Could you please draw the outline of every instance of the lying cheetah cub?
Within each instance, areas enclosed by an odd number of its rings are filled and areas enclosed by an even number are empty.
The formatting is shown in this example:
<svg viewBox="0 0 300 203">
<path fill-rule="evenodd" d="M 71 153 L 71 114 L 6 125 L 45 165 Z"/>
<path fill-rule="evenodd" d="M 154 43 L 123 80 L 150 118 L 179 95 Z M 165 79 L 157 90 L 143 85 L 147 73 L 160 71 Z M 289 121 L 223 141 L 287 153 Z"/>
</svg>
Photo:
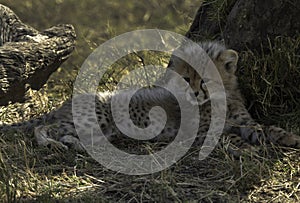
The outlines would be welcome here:
<svg viewBox="0 0 300 203">
<path fill-rule="evenodd" d="M 217 42 L 205 42 L 201 43 L 183 46 L 182 46 L 180 51 L 185 53 L 187 56 L 192 57 L 199 55 L 199 46 L 204 50 L 213 62 L 221 77 L 226 93 L 227 108 L 226 123 L 223 134 L 230 137 L 232 144 L 240 148 L 249 147 L 246 143 L 253 144 L 262 144 L 270 142 L 277 145 L 295 148 L 300 148 L 300 136 L 297 136 L 278 127 L 272 126 L 262 126 L 253 120 L 247 110 L 240 92 L 235 74 L 237 68 L 238 54 L 236 51 L 230 49 L 226 49 L 223 45 Z M 201 78 L 191 66 L 177 57 L 172 57 L 169 67 L 171 69 L 182 75 L 190 84 L 194 91 L 198 96 L 198 100 L 207 101 L 210 96 L 206 84 L 210 83 L 211 79 Z M 205 133 L 208 129 L 211 115 L 211 106 L 209 101 L 201 106 L 201 114 L 202 118 L 199 133 L 200 135 Z M 204 136 L 200 136 L 202 139 Z"/>
<path fill-rule="evenodd" d="M 73 107 L 76 117 L 72 114 L 72 100 L 67 101 L 59 108 L 42 117 L 21 123 L 0 127 L 0 132 L 4 134 L 4 130 L 15 128 L 34 132 L 38 144 L 46 146 L 49 145 L 57 145 L 67 149 L 72 148 L 80 151 L 84 149 L 78 137 L 77 133 L 82 134 L 88 133 L 94 127 L 95 123 L 99 126 L 104 136 L 111 140 L 117 139 L 122 132 L 116 126 L 116 122 L 125 122 L 127 125 L 127 120 L 115 121 L 112 116 L 111 103 L 112 97 L 117 94 L 121 94 L 119 104 L 121 107 L 120 113 L 126 110 L 126 106 L 121 98 L 127 99 L 130 92 L 126 92 L 121 93 L 116 92 L 108 93 L 100 93 L 96 95 L 81 95 L 77 97 Z M 228 49 L 216 42 L 206 42 L 184 46 L 179 50 L 193 61 L 201 60 L 197 57 L 199 53 L 199 46 L 204 50 L 216 67 L 221 77 L 225 89 L 226 97 L 226 123 L 222 134 L 229 137 L 233 145 L 239 148 L 248 147 L 248 144 L 258 144 L 268 142 L 289 147 L 300 148 L 300 138 L 292 133 L 287 132 L 280 128 L 272 126 L 264 127 L 261 126 L 253 120 L 245 107 L 239 90 L 237 84 L 237 79 L 235 74 L 238 58 L 238 54 L 233 50 Z M 149 111 L 155 106 L 160 106 L 165 110 L 167 117 L 166 123 L 156 140 L 161 140 L 170 139 L 177 135 L 181 120 L 180 108 L 176 99 L 171 93 L 160 87 L 144 88 L 137 91 L 130 100 L 129 109 L 130 120 L 137 126 L 141 128 L 146 128 L 150 125 L 159 126 L 165 116 L 158 111 L 154 120 L 149 119 Z M 178 58 L 174 57 L 169 68 L 184 77 L 194 91 L 197 98 L 200 111 L 200 121 L 197 136 L 197 143 L 202 144 L 211 122 L 211 104 L 210 100 L 211 96 L 207 87 L 211 81 L 207 78 L 201 78 L 189 65 Z M 170 83 L 176 90 L 176 85 L 183 85 L 169 78 L 164 78 L 165 82 Z M 75 129 L 75 125 L 73 118 L 81 128 L 78 133 Z M 97 122 L 96 123 L 93 115 L 96 115 Z M 182 91 L 182 97 L 187 96 Z M 89 101 L 95 101 L 95 105 Z"/>
</svg>

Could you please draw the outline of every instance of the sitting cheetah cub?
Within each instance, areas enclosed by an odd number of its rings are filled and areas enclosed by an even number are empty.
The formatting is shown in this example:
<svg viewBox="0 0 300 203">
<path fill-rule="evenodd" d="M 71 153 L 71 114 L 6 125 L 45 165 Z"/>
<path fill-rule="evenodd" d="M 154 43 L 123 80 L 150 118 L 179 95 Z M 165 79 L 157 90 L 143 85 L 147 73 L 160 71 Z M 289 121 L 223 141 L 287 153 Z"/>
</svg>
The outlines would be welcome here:
<svg viewBox="0 0 300 203">
<path fill-rule="evenodd" d="M 119 92 L 107 92 L 94 95 L 80 95 L 76 97 L 77 104 L 73 102 L 73 116 L 72 111 L 72 100 L 68 100 L 58 109 L 38 118 L 21 123 L 0 127 L 0 133 L 12 128 L 33 131 L 38 144 L 46 146 L 53 144 L 67 149 L 70 148 L 80 151 L 85 150 L 76 133 L 83 134 L 88 133 L 90 129 L 95 127 L 95 117 L 97 120 L 97 124 L 101 129 L 103 135 L 111 141 L 118 138 L 122 133 L 115 124 L 121 122 L 129 123 L 126 119 L 114 120 L 112 115 L 111 104 L 112 97 Z M 222 45 L 216 42 L 205 42 L 201 43 L 183 46 L 178 50 L 197 64 L 199 53 L 203 51 L 207 54 L 217 70 L 222 80 L 226 96 L 226 120 L 223 135 L 227 137 L 231 140 L 232 145 L 240 149 L 248 147 L 252 144 L 260 144 L 270 142 L 278 145 L 296 148 L 300 148 L 300 137 L 274 126 L 261 126 L 253 120 L 244 105 L 242 97 L 238 88 L 237 80 L 235 73 L 237 67 L 238 55 L 234 50 L 227 49 Z M 130 120 L 137 126 L 141 128 L 146 128 L 150 125 L 158 126 L 162 123 L 164 123 L 165 115 L 158 111 L 154 120 L 150 120 L 149 113 L 154 106 L 161 106 L 165 111 L 167 116 L 167 120 L 156 141 L 170 139 L 177 135 L 181 120 L 180 107 L 175 97 L 171 93 L 160 87 L 144 88 L 138 90 L 130 100 L 129 109 Z M 202 78 L 190 65 L 176 57 L 172 57 L 169 68 L 176 72 L 184 78 L 192 89 L 197 97 L 197 105 L 199 105 L 200 121 L 197 136 L 197 143 L 202 144 L 209 129 L 211 121 L 211 98 L 218 95 L 208 91 L 208 86 L 214 83 L 210 78 Z M 122 98 L 128 99 L 129 92 L 121 92 L 119 103 L 121 107 L 120 114 L 127 109 Z M 174 88 L 183 84 L 166 77 L 163 79 L 165 83 L 169 83 Z M 74 116 L 77 123 L 81 127 L 78 133 L 75 129 Z M 181 92 L 182 97 L 186 97 L 185 93 Z"/>
</svg>

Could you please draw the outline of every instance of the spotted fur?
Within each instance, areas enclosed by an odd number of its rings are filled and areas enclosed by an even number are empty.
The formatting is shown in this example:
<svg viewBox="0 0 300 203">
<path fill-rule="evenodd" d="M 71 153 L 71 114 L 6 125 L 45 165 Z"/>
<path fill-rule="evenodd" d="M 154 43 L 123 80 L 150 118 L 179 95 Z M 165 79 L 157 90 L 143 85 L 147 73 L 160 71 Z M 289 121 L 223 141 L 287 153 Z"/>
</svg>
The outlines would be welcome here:
<svg viewBox="0 0 300 203">
<path fill-rule="evenodd" d="M 235 146 L 240 147 L 248 146 L 247 143 L 252 144 L 259 144 L 272 143 L 277 145 L 296 148 L 300 148 L 300 137 L 281 128 L 273 126 L 264 126 L 257 123 L 251 116 L 245 107 L 243 98 L 238 87 L 237 78 L 235 74 L 237 68 L 238 54 L 236 51 L 230 49 L 226 49 L 225 46 L 217 42 L 204 42 L 202 43 L 186 45 L 180 48 L 180 51 L 189 55 L 190 58 L 199 55 L 199 46 L 206 53 L 213 62 L 219 73 L 222 79 L 222 82 L 225 88 L 227 105 L 227 118 L 224 130 L 224 135 L 227 135 Z M 184 61 L 177 57 L 173 57 L 169 68 L 182 75 L 191 85 L 199 100 L 202 101 L 206 101 L 209 94 L 205 85 L 211 81 L 201 78 L 191 66 Z M 209 101 L 202 106 L 201 117 L 202 115 L 202 123 L 204 126 L 208 126 L 210 122 L 210 118 L 211 106 Z M 207 129 L 201 130 L 199 134 L 205 133 Z"/>
<path fill-rule="evenodd" d="M 234 50 L 227 49 L 219 43 L 215 42 L 203 42 L 205 43 L 191 44 L 181 47 L 178 51 L 186 56 L 193 65 L 204 65 L 200 71 L 205 69 L 207 64 L 213 63 L 217 70 L 214 74 L 219 74 L 226 93 L 226 120 L 223 135 L 231 140 L 232 145 L 238 148 L 247 148 L 251 145 L 269 142 L 280 145 L 290 147 L 300 148 L 300 141 L 299 137 L 280 128 L 272 126 L 262 126 L 253 120 L 245 107 L 244 102 L 239 89 L 235 72 L 237 67 L 238 55 Z M 77 116 L 76 120 L 78 125 L 82 127 L 80 132 L 76 132 L 72 112 L 72 100 L 66 101 L 60 108 L 41 117 L 27 122 L 16 124 L 12 126 L 4 126 L 0 127 L 0 132 L 11 128 L 22 129 L 29 131 L 34 131 L 37 142 L 41 145 L 50 145 L 54 144 L 67 149 L 71 147 L 77 150 L 84 150 L 78 138 L 77 133 L 81 135 L 87 134 L 98 125 L 99 125 L 104 135 L 111 141 L 117 139 L 122 134 L 116 126 L 115 122 L 120 122 L 126 125 L 128 121 L 126 119 L 114 120 L 112 116 L 111 107 L 111 100 L 113 96 L 118 95 L 120 96 L 118 101 L 121 108 L 121 119 L 126 108 L 125 103 L 123 99 L 128 99 L 128 95 L 136 90 L 129 90 L 121 93 L 117 92 L 101 93 L 97 95 L 80 95 L 76 97 L 73 109 Z M 130 117 L 133 123 L 140 128 L 144 128 L 150 125 L 158 126 L 163 120 L 164 116 L 161 112 L 157 112 L 154 122 L 149 119 L 149 111 L 155 106 L 160 106 L 166 111 L 168 119 L 164 128 L 156 140 L 172 139 L 176 136 L 180 122 L 180 108 L 176 99 L 171 93 L 161 88 L 144 88 L 139 90 L 133 97 L 129 106 L 129 111 Z M 173 57 L 169 68 L 180 74 L 189 83 L 197 97 L 201 117 L 197 137 L 197 143 L 202 144 L 210 125 L 211 119 L 211 97 L 218 97 L 218 92 L 208 92 L 207 86 L 214 83 L 214 77 L 207 78 L 204 71 L 201 73 L 203 77 L 196 73 L 194 69 L 188 64 L 177 57 Z M 167 77 L 162 80 L 175 90 L 185 84 Z M 180 92 L 183 97 L 187 97 L 186 92 Z M 95 104 L 95 108 L 91 102 L 94 98 Z M 96 114 L 97 123 L 92 115 Z M 208 58 L 202 58 L 206 52 Z"/>
</svg>

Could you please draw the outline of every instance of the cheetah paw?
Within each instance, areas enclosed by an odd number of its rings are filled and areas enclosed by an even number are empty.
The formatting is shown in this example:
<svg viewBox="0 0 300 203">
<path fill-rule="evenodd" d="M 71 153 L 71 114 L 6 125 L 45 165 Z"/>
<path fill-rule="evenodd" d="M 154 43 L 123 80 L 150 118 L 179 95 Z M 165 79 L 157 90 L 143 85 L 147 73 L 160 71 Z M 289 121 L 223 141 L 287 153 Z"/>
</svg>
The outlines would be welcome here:
<svg viewBox="0 0 300 203">
<path fill-rule="evenodd" d="M 49 147 L 49 146 L 61 149 L 68 150 L 68 147 L 61 142 L 55 140 L 49 137 L 47 131 L 48 133 L 48 128 L 45 126 L 36 126 L 34 130 L 34 135 L 36 140 L 38 144 L 38 145 L 42 146 Z"/>
</svg>

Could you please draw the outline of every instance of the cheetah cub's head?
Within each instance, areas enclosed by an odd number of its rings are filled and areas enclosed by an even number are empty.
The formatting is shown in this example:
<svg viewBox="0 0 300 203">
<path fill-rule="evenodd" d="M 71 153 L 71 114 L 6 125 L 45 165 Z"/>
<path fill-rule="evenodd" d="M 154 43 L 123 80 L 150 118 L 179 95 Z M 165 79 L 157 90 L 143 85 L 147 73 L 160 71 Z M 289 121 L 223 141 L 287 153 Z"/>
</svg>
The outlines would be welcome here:
<svg viewBox="0 0 300 203">
<path fill-rule="evenodd" d="M 188 61 L 184 61 L 178 57 L 172 55 L 171 62 L 169 68 L 174 71 L 181 75 L 189 84 L 193 90 L 197 98 L 198 102 L 203 103 L 209 100 L 210 97 L 207 86 L 215 84 L 213 83 L 223 84 L 226 92 L 230 91 L 234 91 L 237 87 L 237 79 L 235 75 L 238 59 L 238 53 L 231 49 L 227 49 L 221 44 L 217 42 L 201 42 L 203 43 L 191 44 L 185 45 L 175 51 L 175 55 L 180 56 L 184 55 L 184 58 Z M 196 67 L 200 69 L 198 71 L 202 74 L 198 74 L 194 68 L 191 67 Z"/>
</svg>

